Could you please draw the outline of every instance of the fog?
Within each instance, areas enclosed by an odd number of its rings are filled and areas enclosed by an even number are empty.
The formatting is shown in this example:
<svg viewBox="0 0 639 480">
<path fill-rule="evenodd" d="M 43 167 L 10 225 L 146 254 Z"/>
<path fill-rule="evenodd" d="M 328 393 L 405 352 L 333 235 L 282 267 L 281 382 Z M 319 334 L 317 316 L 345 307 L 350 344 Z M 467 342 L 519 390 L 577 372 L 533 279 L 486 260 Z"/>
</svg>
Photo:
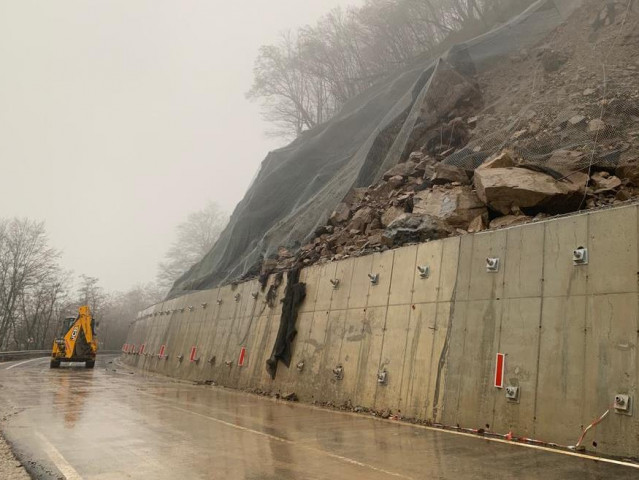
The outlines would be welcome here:
<svg viewBox="0 0 639 480">
<path fill-rule="evenodd" d="M 239 201 L 267 152 L 283 143 L 263 136 L 268 127 L 260 118 L 259 106 L 246 100 L 244 94 L 251 86 L 253 61 L 260 45 L 276 41 L 279 31 L 312 22 L 333 7 L 360 4 L 355 0 L 253 0 L 244 2 L 135 0 L 131 1 L 68 1 L 0 0 L 0 157 L 2 177 L 0 188 L 0 217 L 24 216 L 45 221 L 52 245 L 62 250 L 64 267 L 99 278 L 106 289 L 123 289 L 155 278 L 156 266 L 173 239 L 173 227 L 211 199 L 230 212 Z"/>
</svg>

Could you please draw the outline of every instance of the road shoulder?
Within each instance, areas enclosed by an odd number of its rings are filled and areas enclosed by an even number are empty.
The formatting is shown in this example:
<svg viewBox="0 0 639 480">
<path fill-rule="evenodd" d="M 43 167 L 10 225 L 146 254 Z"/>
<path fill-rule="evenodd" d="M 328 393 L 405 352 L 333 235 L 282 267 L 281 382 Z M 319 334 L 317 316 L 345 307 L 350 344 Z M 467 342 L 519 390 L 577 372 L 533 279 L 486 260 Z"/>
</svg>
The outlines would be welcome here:
<svg viewBox="0 0 639 480">
<path fill-rule="evenodd" d="M 30 476 L 20 462 L 14 455 L 11 449 L 0 432 L 0 478 L 10 480 L 30 480 Z"/>
</svg>

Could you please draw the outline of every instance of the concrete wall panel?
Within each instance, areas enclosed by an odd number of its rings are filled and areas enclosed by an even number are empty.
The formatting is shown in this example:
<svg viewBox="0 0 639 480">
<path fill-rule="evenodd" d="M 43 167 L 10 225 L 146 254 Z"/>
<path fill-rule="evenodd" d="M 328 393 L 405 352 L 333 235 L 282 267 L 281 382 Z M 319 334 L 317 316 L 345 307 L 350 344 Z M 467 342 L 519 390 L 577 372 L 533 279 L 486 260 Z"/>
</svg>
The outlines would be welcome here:
<svg viewBox="0 0 639 480">
<path fill-rule="evenodd" d="M 475 236 L 472 246 L 472 250 L 470 273 L 469 300 L 482 300 L 503 297 L 503 284 L 507 261 L 506 256 L 506 248 L 507 230 L 483 233 Z M 486 260 L 488 257 L 501 259 L 498 272 L 488 272 L 486 268 Z"/>
<path fill-rule="evenodd" d="M 545 298 L 543 304 L 538 387 L 536 394 L 536 404 L 535 438 L 552 438 L 564 445 L 574 444 L 581 433 L 583 417 L 582 409 L 584 388 L 585 372 L 584 359 L 586 355 L 585 346 L 586 309 L 587 299 L 583 296 L 569 297 L 557 297 Z"/>
<path fill-rule="evenodd" d="M 345 401 L 350 399 L 353 404 L 357 404 L 356 390 L 357 388 L 357 375 L 360 356 L 360 351 L 363 341 L 366 336 L 371 334 L 370 325 L 367 319 L 366 311 L 364 308 L 350 309 L 346 312 L 343 339 L 340 351 L 340 357 L 338 362 L 326 364 L 325 375 L 329 377 L 331 382 L 340 384 L 335 387 L 340 390 L 340 397 Z M 342 380 L 336 380 L 331 372 L 338 365 L 342 365 L 344 372 Z"/>
<path fill-rule="evenodd" d="M 336 263 L 325 263 L 319 270 L 319 274 L 317 278 L 318 283 L 314 311 L 318 312 L 320 311 L 324 311 L 328 312 L 331 308 L 332 297 L 334 290 L 330 280 L 336 278 Z"/>
<path fill-rule="evenodd" d="M 416 272 L 416 263 L 417 246 L 412 246 L 399 249 L 395 251 L 390 288 L 389 301 L 390 305 L 402 305 L 410 304 L 412 300 L 413 288 L 414 283 L 419 276 Z"/>
<path fill-rule="evenodd" d="M 313 312 L 308 314 L 308 319 L 304 319 L 303 323 L 310 325 L 308 333 L 305 337 L 304 343 L 299 355 L 294 355 L 293 370 L 295 370 L 296 378 L 300 377 L 294 365 L 300 361 L 304 361 L 304 368 L 302 372 L 303 378 L 308 379 L 312 379 L 309 385 L 305 385 L 305 390 L 300 390 L 301 394 L 310 395 L 313 399 L 319 393 L 317 380 L 321 373 L 323 367 L 322 362 L 324 351 L 326 346 L 325 341 L 327 333 L 328 321 L 328 312 L 324 311 Z"/>
<path fill-rule="evenodd" d="M 535 400 L 535 391 L 537 379 L 537 369 L 541 312 L 541 301 L 539 297 L 531 298 L 509 299 L 503 301 L 503 307 L 498 349 L 489 353 L 491 375 L 484 391 L 494 398 L 495 416 L 491 428 L 497 431 L 515 431 L 519 434 L 529 437 L 534 434 Z M 519 402 L 513 402 L 506 399 L 504 389 L 498 389 L 493 386 L 494 382 L 495 355 L 498 351 L 506 354 L 504 382 L 508 385 L 520 387 Z"/>
<path fill-rule="evenodd" d="M 592 296 L 588 298 L 587 308 L 585 369 L 586 373 L 585 389 L 583 401 L 585 416 L 582 420 L 587 424 L 603 413 L 613 402 L 616 393 L 629 394 L 636 399 L 639 376 L 637 371 L 638 299 L 636 294 L 611 294 L 603 296 Z M 635 404 L 634 416 L 619 415 L 611 412 L 609 421 L 599 424 L 596 439 L 602 451 L 629 451 L 637 446 L 636 432 L 639 431 L 638 411 Z"/>
<path fill-rule="evenodd" d="M 387 380 L 385 384 L 377 384 L 375 399 L 375 407 L 379 409 L 389 408 L 395 411 L 400 407 L 404 362 L 407 345 L 407 336 L 409 329 L 409 322 L 411 309 L 410 305 L 398 305 L 388 307 L 381 357 L 378 368 L 373 374 L 387 370 Z"/>
<path fill-rule="evenodd" d="M 504 264 L 504 298 L 513 298 L 541 296 L 542 283 L 544 244 L 544 233 L 545 227 L 543 223 L 530 225 L 527 229 L 517 228 L 506 229 L 507 241 L 506 252 Z"/>
<path fill-rule="evenodd" d="M 456 282 L 456 290 L 455 299 L 458 301 L 465 301 L 469 299 L 472 264 L 474 252 L 473 247 L 477 235 L 467 235 L 460 238 L 460 242 L 458 260 L 458 268 Z"/>
<path fill-rule="evenodd" d="M 354 258 L 354 263 L 348 306 L 348 308 L 365 308 L 367 304 L 368 296 L 370 285 L 368 274 L 371 273 L 373 265 L 373 255 Z"/>
<path fill-rule="evenodd" d="M 595 294 L 610 293 L 637 292 L 638 253 L 637 246 L 637 207 L 629 207 L 610 211 L 594 212 L 588 215 L 589 247 L 588 281 L 589 293 Z"/>
<path fill-rule="evenodd" d="M 348 308 L 348 305 L 351 288 L 353 281 L 353 270 L 355 263 L 355 258 L 349 258 L 349 259 L 336 263 L 335 279 L 339 280 L 339 284 L 337 288 L 333 290 L 331 305 L 331 310 L 342 310 Z"/>
<path fill-rule="evenodd" d="M 433 339 L 436 326 L 436 318 L 437 306 L 434 302 L 424 304 L 416 304 L 414 309 L 410 310 L 410 320 L 407 335 L 406 353 L 403 367 L 401 400 L 399 408 L 404 416 L 410 417 L 427 418 L 426 414 L 429 401 L 428 395 L 433 357 Z"/>
<path fill-rule="evenodd" d="M 309 312 L 314 312 L 322 267 L 321 265 L 314 265 L 314 266 L 303 269 L 300 275 L 300 282 L 305 283 L 306 285 L 306 297 L 300 308 L 300 313 Z M 284 294 L 285 289 L 282 289 L 282 299 Z"/>
<path fill-rule="evenodd" d="M 572 253 L 575 248 L 588 245 L 588 217 L 584 215 L 557 220 L 553 220 L 545 223 L 544 259 L 544 272 L 543 293 L 544 297 L 571 295 L 581 295 L 586 293 L 586 287 L 588 276 L 588 266 L 574 267 L 572 261 Z"/>
<path fill-rule="evenodd" d="M 426 398 L 425 410 L 422 415 L 422 418 L 430 419 L 435 422 L 440 422 L 444 399 L 443 396 L 446 388 L 447 370 L 448 366 L 447 359 L 450 353 L 450 343 L 451 341 L 450 332 L 452 324 L 453 304 L 449 302 L 441 302 L 437 304 L 437 308 L 433 334 L 433 345 L 430 365 L 428 369 L 428 387 Z"/>
<path fill-rule="evenodd" d="M 391 250 L 381 253 L 376 253 L 372 255 L 372 265 L 371 274 L 379 274 L 379 279 L 376 285 L 371 284 L 369 289 L 367 307 L 376 307 L 388 305 L 390 286 L 392 275 L 395 250 Z M 355 282 L 365 281 L 367 277 L 359 278 L 354 279 Z"/>
<path fill-rule="evenodd" d="M 461 236 L 447 239 L 441 241 L 443 246 L 442 251 L 442 258 L 440 267 L 438 300 L 448 302 L 454 299 L 457 291 L 458 291 L 457 278 L 458 265 L 460 252 Z"/>
<path fill-rule="evenodd" d="M 498 337 L 502 307 L 501 301 L 493 300 L 480 300 L 466 303 L 466 327 L 464 333 L 465 340 L 461 354 L 462 359 L 456 359 L 459 364 L 459 395 L 456 408 L 457 413 L 455 422 L 468 427 L 482 428 L 487 424 L 492 425 L 493 419 L 494 396 L 491 394 L 493 386 L 494 361 L 498 346 Z M 454 352 L 456 358 L 461 352 Z"/>
<path fill-rule="evenodd" d="M 412 301 L 414 303 L 436 302 L 438 297 L 440 277 L 442 273 L 442 257 L 444 242 L 428 242 L 417 246 L 416 263 L 414 271 L 414 283 Z M 430 267 L 430 275 L 426 278 L 421 278 L 417 270 L 417 266 L 426 267 Z"/>
<path fill-rule="evenodd" d="M 366 406 L 370 406 L 374 405 L 376 389 L 377 389 L 377 373 L 381 357 L 387 308 L 385 307 L 374 307 L 372 308 L 367 308 L 362 323 L 361 341 L 356 372 L 351 372 L 356 376 L 357 380 L 355 397 L 357 403 Z M 350 373 L 345 371 L 345 375 Z"/>
<path fill-rule="evenodd" d="M 332 371 L 338 364 L 342 363 L 341 355 L 346 326 L 347 310 L 337 310 L 329 313 L 328 323 L 326 331 L 325 342 L 325 346 L 321 363 L 322 367 L 318 376 L 313 382 L 316 387 L 316 391 L 322 392 L 322 395 L 315 397 L 319 399 L 328 398 L 338 405 L 340 405 L 350 399 L 351 393 L 345 387 L 344 382 L 336 379 Z"/>
</svg>

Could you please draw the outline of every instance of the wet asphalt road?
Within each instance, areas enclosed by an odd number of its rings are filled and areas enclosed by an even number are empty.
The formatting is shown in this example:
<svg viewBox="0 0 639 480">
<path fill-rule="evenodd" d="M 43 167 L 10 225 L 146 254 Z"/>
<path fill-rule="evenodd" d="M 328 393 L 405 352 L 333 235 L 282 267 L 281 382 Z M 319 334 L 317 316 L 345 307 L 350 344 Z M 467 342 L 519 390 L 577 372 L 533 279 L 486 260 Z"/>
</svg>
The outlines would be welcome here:
<svg viewBox="0 0 639 480">
<path fill-rule="evenodd" d="M 47 358 L 0 364 L 0 406 L 4 419 L 0 426 L 22 461 L 36 478 L 99 479 L 244 479 L 266 480 L 311 479 L 494 479 L 507 478 L 530 479 L 639 479 L 639 469 L 397 423 L 283 402 L 208 386 L 197 386 L 133 373 L 109 363 L 115 356 L 100 357 L 94 371 L 72 366 L 50 371 Z"/>
</svg>

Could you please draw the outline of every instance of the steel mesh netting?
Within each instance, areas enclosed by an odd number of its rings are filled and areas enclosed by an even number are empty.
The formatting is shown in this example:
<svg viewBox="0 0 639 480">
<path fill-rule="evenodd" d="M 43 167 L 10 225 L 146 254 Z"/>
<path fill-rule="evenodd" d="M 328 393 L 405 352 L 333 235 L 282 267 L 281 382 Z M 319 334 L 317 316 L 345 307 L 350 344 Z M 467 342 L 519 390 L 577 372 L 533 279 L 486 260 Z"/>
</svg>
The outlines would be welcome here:
<svg viewBox="0 0 639 480">
<path fill-rule="evenodd" d="M 336 118 L 304 134 L 286 147 L 269 153 L 242 201 L 237 205 L 229 224 L 212 250 L 175 283 L 170 296 L 234 281 L 248 273 L 257 273 L 256 266 L 283 246 L 294 249 L 312 235 L 353 187 L 366 186 L 378 181 L 384 172 L 416 150 L 426 149 L 447 163 L 474 168 L 492 154 L 511 147 L 524 162 L 550 165 L 553 151 L 568 150 L 583 166 L 596 162 L 618 162 L 626 146 L 617 140 L 631 126 L 637 111 L 637 70 L 626 68 L 639 51 L 637 16 L 633 5 L 620 2 L 613 19 L 604 19 L 602 26 L 593 26 L 593 16 L 599 13 L 602 1 L 540 0 L 514 19 L 469 42 L 455 46 L 440 59 L 423 61 L 403 70 L 349 101 Z M 598 120 L 606 124 L 593 135 L 591 121 Z M 465 130 L 461 142 L 454 129 Z"/>
</svg>

